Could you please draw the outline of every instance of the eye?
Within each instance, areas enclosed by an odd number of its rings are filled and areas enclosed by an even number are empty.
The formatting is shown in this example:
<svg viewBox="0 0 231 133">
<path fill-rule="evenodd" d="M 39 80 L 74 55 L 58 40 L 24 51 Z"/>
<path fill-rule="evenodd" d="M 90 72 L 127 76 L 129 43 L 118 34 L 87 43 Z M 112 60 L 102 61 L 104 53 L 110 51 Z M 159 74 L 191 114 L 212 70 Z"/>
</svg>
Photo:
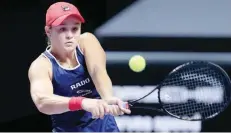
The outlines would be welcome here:
<svg viewBox="0 0 231 133">
<path fill-rule="evenodd" d="M 74 32 L 78 30 L 78 27 L 74 27 L 73 29 L 72 27 L 72 31 L 74 31 Z"/>
<path fill-rule="evenodd" d="M 66 29 L 67 28 L 63 27 L 58 30 L 62 32 L 66 31 Z"/>
</svg>

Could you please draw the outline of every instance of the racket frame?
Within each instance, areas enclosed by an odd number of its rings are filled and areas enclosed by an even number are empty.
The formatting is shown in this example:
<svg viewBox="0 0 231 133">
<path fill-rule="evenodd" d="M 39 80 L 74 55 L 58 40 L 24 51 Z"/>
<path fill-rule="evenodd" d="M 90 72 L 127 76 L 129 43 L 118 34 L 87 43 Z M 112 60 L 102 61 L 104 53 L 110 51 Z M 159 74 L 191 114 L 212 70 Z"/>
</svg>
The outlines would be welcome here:
<svg viewBox="0 0 231 133">
<path fill-rule="evenodd" d="M 153 110 L 164 113 L 181 120 L 194 121 L 206 121 L 211 119 L 217 116 L 222 112 L 227 109 L 231 101 L 231 97 L 229 97 L 229 101 L 228 101 L 223 109 L 213 115 L 210 116 L 205 118 L 198 119 L 184 118 L 181 117 L 173 114 L 164 108 L 160 96 L 161 87 L 163 86 L 163 81 L 158 85 L 151 91 L 144 96 L 136 100 L 134 100 L 127 103 L 129 104 L 125 106 L 129 107 L 128 106 L 132 108 L 148 109 Z M 196 63 L 207 64 L 215 68 L 216 69 L 220 70 L 220 71 L 223 75 L 225 80 L 226 79 L 227 81 L 225 83 L 229 84 L 225 86 L 231 86 L 231 82 L 229 76 L 223 68 L 216 64 L 211 62 L 205 61 L 191 61 L 189 62 L 188 62 L 178 66 L 169 73 L 165 78 L 165 79 L 169 76 L 176 72 L 178 72 L 178 70 L 182 68 Z M 153 108 L 139 107 L 135 107 L 134 104 L 143 99 L 151 94 L 158 89 L 158 100 L 160 107 L 161 108 Z M 231 96 L 231 90 L 229 95 Z"/>
</svg>

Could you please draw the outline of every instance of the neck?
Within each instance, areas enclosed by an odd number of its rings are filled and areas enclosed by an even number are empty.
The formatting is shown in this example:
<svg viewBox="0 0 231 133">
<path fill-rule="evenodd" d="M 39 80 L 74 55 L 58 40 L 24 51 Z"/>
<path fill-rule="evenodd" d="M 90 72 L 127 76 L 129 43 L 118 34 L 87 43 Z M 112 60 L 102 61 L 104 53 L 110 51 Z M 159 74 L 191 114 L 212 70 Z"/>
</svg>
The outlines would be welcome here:
<svg viewBox="0 0 231 133">
<path fill-rule="evenodd" d="M 72 60 L 75 59 L 75 50 L 69 51 L 60 50 L 55 48 L 51 46 L 50 51 L 52 54 L 53 55 L 60 61 L 63 62 L 67 62 Z"/>
</svg>

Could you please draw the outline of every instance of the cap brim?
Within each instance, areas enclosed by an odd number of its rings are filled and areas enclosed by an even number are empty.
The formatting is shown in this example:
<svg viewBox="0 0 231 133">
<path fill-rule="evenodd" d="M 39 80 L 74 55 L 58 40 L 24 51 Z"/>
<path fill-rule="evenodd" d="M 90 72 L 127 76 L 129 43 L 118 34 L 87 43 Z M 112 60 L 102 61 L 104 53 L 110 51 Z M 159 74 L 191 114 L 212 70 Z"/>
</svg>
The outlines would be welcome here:
<svg viewBox="0 0 231 133">
<path fill-rule="evenodd" d="M 76 14 L 68 14 L 64 15 L 56 19 L 51 25 L 52 26 L 57 26 L 61 24 L 62 24 L 63 21 L 69 17 L 72 16 L 76 17 L 81 23 L 84 23 L 85 22 L 84 18 L 80 15 Z"/>
</svg>

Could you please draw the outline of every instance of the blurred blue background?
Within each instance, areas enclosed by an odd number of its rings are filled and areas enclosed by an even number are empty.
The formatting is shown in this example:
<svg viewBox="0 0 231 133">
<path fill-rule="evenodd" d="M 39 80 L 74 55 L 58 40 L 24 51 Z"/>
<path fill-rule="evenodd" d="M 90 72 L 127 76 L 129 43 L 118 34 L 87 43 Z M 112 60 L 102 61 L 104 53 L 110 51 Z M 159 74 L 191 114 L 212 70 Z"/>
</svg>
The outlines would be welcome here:
<svg viewBox="0 0 231 133">
<path fill-rule="evenodd" d="M 173 68 L 182 63 L 192 60 L 203 60 L 215 62 L 223 67 L 231 75 L 231 2 L 230 0 L 165 0 L 102 0 L 98 1 L 90 0 L 66 0 L 77 6 L 86 20 L 82 32 L 91 32 L 96 35 L 107 54 L 107 69 L 113 83 L 113 89 L 116 95 L 125 100 L 130 100 L 137 97 L 151 89 L 161 81 Z M 0 94 L 1 99 L 0 122 L 0 131 L 12 131 L 51 132 L 51 122 L 49 117 L 38 112 L 31 100 L 29 89 L 29 82 L 27 76 L 27 72 L 30 64 L 46 47 L 46 41 L 44 29 L 46 9 L 53 3 L 58 1 L 52 0 L 38 0 L 28 1 L 2 0 L 0 5 L 1 25 L 1 54 L 2 63 L 1 67 L 2 75 Z M 152 112 L 141 110 L 133 110 L 131 115 L 115 117 L 121 131 L 132 131 L 136 132 L 145 131 L 149 132 L 155 131 L 204 132 L 226 132 L 231 131 L 230 123 L 230 107 L 217 117 L 211 120 L 203 122 L 192 122 L 182 121 L 156 112 Z M 147 68 L 141 73 L 135 73 L 130 70 L 128 66 L 129 57 L 139 54 L 146 58 L 147 62 Z M 157 103 L 155 97 L 141 103 L 145 105 Z"/>
</svg>

